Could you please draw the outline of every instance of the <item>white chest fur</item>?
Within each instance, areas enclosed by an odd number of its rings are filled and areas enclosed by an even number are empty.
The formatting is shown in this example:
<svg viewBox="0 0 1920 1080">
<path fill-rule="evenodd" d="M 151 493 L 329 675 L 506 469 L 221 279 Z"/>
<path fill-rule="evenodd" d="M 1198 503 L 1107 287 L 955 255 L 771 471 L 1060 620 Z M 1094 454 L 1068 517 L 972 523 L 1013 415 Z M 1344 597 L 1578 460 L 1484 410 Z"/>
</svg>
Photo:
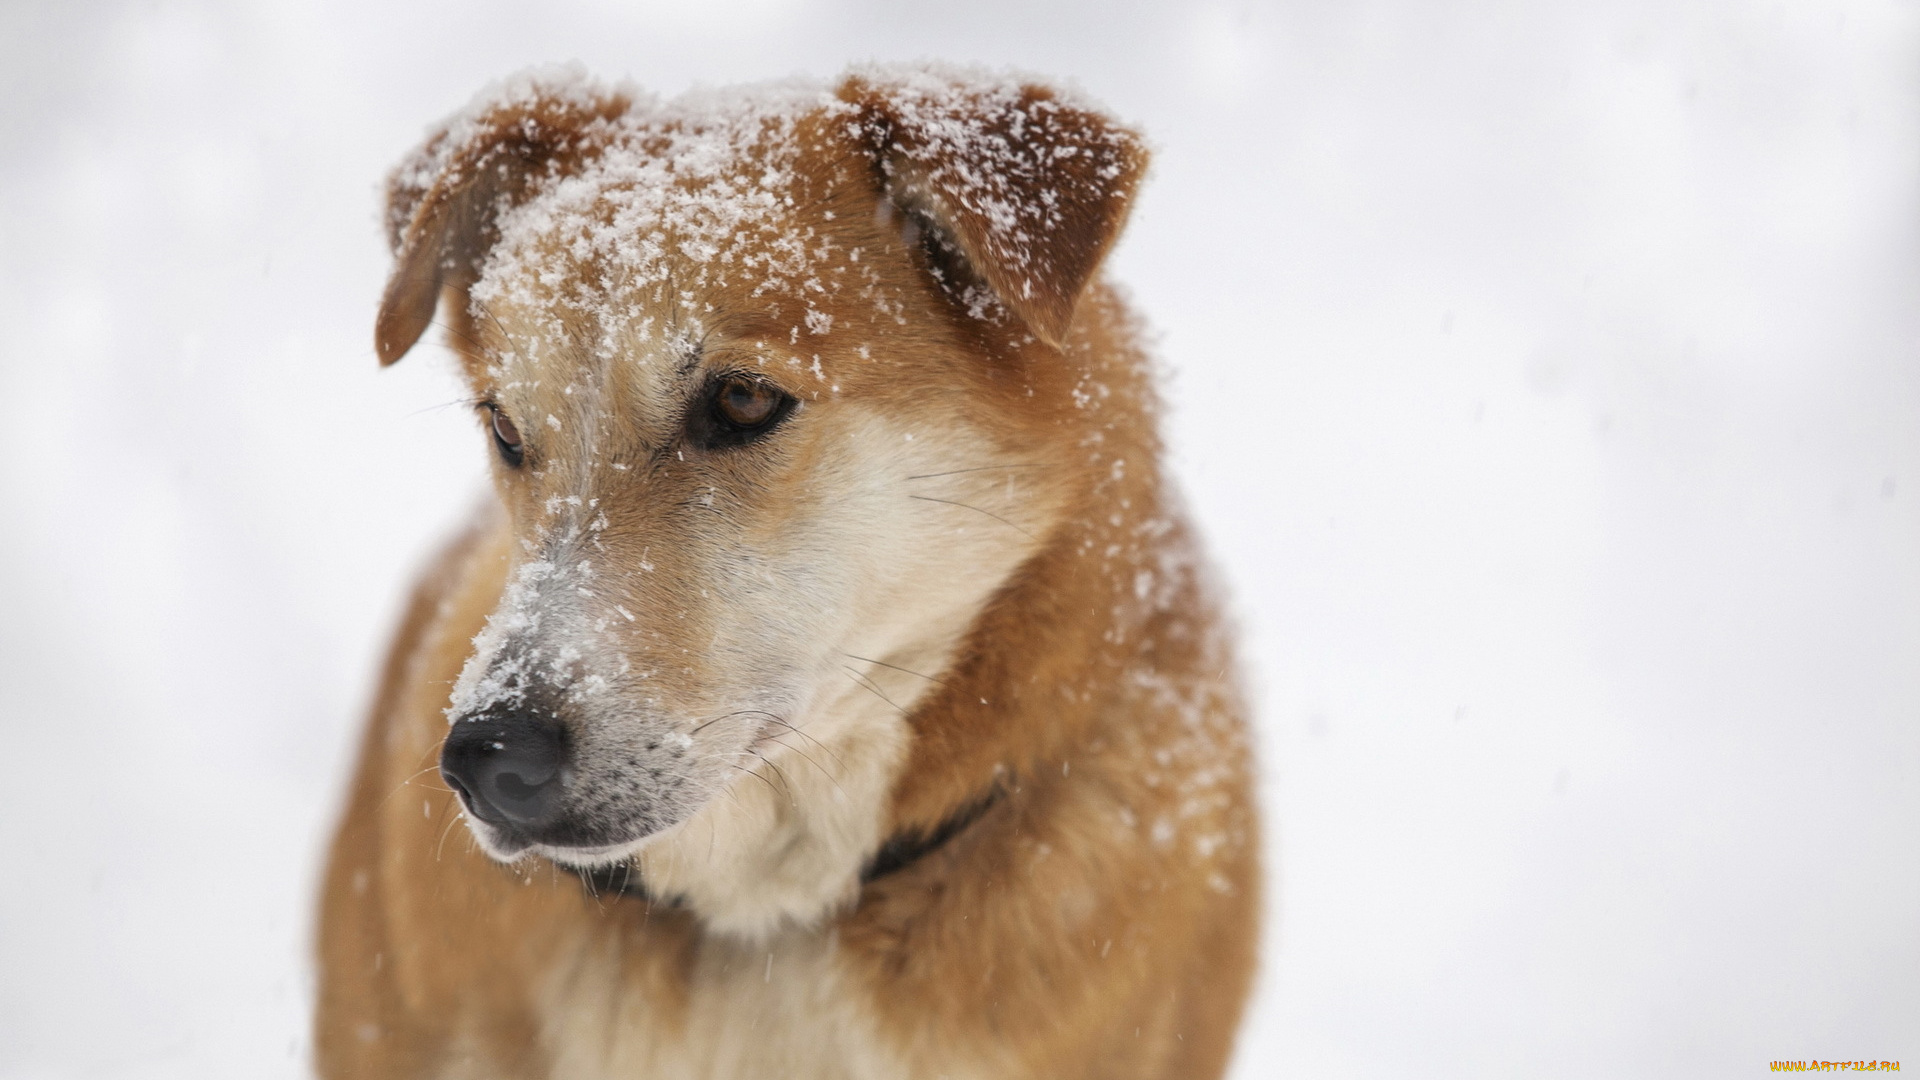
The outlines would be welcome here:
<svg viewBox="0 0 1920 1080">
<path fill-rule="evenodd" d="M 864 991 L 849 979 L 836 957 L 836 944 L 830 932 L 792 931 L 752 946 L 711 938 L 704 944 L 694 965 L 684 1010 L 660 1007 L 628 981 L 618 944 L 601 943 L 570 965 L 558 965 L 545 1007 L 551 1045 L 561 1048 L 552 1075 L 585 1079 L 767 1078 L 873 1080 L 900 1078 L 915 1074 L 897 1050 L 885 1044 Z"/>
</svg>

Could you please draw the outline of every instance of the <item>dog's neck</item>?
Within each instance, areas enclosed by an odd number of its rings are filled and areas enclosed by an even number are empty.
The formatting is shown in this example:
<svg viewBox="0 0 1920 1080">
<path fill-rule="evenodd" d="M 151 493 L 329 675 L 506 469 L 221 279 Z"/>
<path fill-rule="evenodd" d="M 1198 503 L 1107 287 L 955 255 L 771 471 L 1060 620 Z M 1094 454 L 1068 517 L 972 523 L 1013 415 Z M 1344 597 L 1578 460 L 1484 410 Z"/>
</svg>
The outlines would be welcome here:
<svg viewBox="0 0 1920 1080">
<path fill-rule="evenodd" d="M 1145 376 L 1146 360 L 1123 340 L 1095 341 L 1095 375 L 1113 388 L 1113 407 L 1123 415 L 1081 443 L 1095 445 L 1093 480 L 1066 509 L 1048 541 L 981 611 L 937 690 L 914 711 L 909 756 L 893 795 L 890 829 L 930 832 L 982 791 L 1004 786 L 1009 791 L 1059 773 L 1097 733 L 1115 691 L 1128 674 L 1152 663 L 1152 625 L 1177 591 L 1191 587 L 1195 568 L 1187 528 L 1158 471 L 1159 448 L 1151 419 L 1157 409 Z M 1085 302 L 1116 309 L 1094 324 L 1103 330 L 1126 326 L 1118 301 L 1100 289 Z"/>
</svg>

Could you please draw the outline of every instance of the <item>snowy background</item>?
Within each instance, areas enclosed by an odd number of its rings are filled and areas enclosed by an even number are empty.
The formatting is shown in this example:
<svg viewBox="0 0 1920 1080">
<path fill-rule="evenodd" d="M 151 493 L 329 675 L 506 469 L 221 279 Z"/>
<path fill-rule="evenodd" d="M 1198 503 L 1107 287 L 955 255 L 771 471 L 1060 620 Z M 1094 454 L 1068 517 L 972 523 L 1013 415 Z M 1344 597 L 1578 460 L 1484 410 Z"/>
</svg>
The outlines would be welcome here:
<svg viewBox="0 0 1920 1080">
<path fill-rule="evenodd" d="M 1072 79 L 1150 133 L 1158 161 L 1112 269 L 1164 335 L 1178 468 L 1233 587 L 1259 696 L 1274 876 L 1264 978 L 1246 1026 L 1236 1077 L 1745 1077 L 1779 1058 L 1920 1060 L 1920 41 L 1913 3 L 1177 3 L 597 2 L 80 4 L 8 0 L 0 15 L 0 748 L 0 1078 L 298 1077 L 307 1068 L 311 897 L 374 670 L 408 579 L 480 489 L 486 455 L 440 348 L 377 371 L 369 328 L 389 260 L 376 224 L 376 183 L 427 127 L 491 79 L 534 62 L 573 59 L 664 91 L 920 56 L 1005 63 Z"/>
</svg>

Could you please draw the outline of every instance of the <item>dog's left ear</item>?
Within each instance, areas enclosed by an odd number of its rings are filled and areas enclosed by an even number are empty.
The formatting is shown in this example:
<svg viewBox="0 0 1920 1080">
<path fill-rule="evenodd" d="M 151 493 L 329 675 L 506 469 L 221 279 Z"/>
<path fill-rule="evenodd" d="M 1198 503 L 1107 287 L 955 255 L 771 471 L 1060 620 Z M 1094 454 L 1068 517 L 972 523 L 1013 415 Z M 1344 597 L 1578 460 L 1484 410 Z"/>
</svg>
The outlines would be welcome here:
<svg viewBox="0 0 1920 1080">
<path fill-rule="evenodd" d="M 1037 85 L 968 83 L 925 73 L 901 79 L 851 76 L 841 85 L 839 96 L 859 109 L 859 132 L 875 160 L 885 196 L 903 211 L 924 216 L 956 246 L 971 268 L 1042 341 L 1057 348 L 1064 343 L 1079 299 L 1124 224 L 1149 156 L 1140 137 L 1101 113 L 1062 101 L 1052 89 Z"/>
</svg>

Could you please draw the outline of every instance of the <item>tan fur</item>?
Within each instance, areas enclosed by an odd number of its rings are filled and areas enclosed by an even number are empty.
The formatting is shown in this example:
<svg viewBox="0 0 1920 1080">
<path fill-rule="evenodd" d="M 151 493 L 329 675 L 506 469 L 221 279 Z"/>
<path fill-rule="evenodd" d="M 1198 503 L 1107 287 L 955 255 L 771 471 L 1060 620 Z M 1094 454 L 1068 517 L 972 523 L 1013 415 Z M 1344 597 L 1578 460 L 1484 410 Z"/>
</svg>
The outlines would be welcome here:
<svg viewBox="0 0 1920 1080">
<path fill-rule="evenodd" d="M 388 663 L 329 866 L 321 919 L 319 1069 L 335 1077 L 1209 1077 L 1223 1070 L 1252 970 L 1260 885 L 1247 734 L 1229 646 L 1186 527 L 1159 471 L 1152 374 L 1131 315 L 1097 275 L 1146 160 L 1135 136 L 1047 89 L 959 75 L 874 70 L 825 91 L 781 88 L 778 108 L 656 103 L 568 80 L 514 83 L 424 146 L 389 187 L 397 263 L 376 333 L 383 362 L 399 359 L 440 309 L 478 397 L 509 411 L 526 439 L 525 466 L 496 465 L 499 494 L 418 588 Z M 465 815 L 432 768 L 449 723 L 496 706 L 508 685 L 543 685 L 581 747 L 580 796 L 602 799 L 605 842 L 520 846 Z M 679 418 L 704 377 L 743 368 L 763 375 L 799 402 L 788 421 L 751 447 L 690 451 Z M 989 798 L 986 813 L 916 861 L 863 885 L 860 870 L 889 837 L 928 833 Z M 568 866 L 629 866 L 661 902 L 591 895 Z"/>
</svg>

